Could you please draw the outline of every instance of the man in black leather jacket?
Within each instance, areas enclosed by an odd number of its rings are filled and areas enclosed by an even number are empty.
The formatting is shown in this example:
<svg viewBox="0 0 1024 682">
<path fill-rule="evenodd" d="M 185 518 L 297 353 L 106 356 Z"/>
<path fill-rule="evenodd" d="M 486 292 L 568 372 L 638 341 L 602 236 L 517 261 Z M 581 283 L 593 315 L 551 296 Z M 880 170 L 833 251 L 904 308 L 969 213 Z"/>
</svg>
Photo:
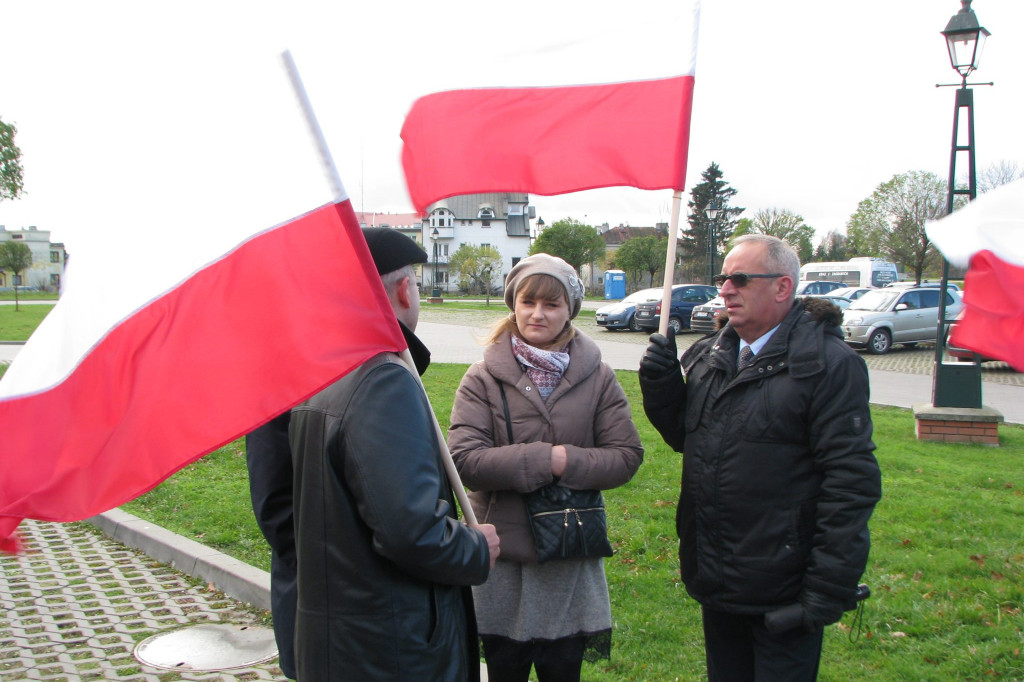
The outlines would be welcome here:
<svg viewBox="0 0 1024 682">
<path fill-rule="evenodd" d="M 641 362 L 640 379 L 646 415 L 669 445 L 683 453 L 683 481 L 676 518 L 682 577 L 688 593 L 701 603 L 709 680 L 815 680 L 818 673 L 824 626 L 838 621 L 855 600 L 858 582 L 865 568 L 870 544 L 868 520 L 881 493 L 880 473 L 872 450 L 867 365 L 842 340 L 836 306 L 794 302 L 800 260 L 785 241 L 762 235 L 737 237 L 717 279 L 730 318 L 725 328 L 695 343 L 682 357 L 682 374 L 673 338 L 655 334 Z M 797 614 L 793 628 L 779 632 L 770 616 L 784 610 Z"/>
<path fill-rule="evenodd" d="M 493 525 L 465 526 L 456 517 L 453 492 L 445 473 L 430 406 L 415 376 L 396 354 L 382 353 L 292 410 L 289 431 L 294 470 L 294 510 L 298 567 L 298 601 L 295 638 L 296 670 L 301 682 L 331 680 L 458 681 L 479 679 L 480 664 L 470 586 L 484 583 L 500 549 Z M 426 253 L 411 240 L 388 227 L 363 230 L 419 373 L 429 364 L 429 353 L 414 334 L 419 314 L 419 297 L 413 264 L 427 261 Z"/>
</svg>

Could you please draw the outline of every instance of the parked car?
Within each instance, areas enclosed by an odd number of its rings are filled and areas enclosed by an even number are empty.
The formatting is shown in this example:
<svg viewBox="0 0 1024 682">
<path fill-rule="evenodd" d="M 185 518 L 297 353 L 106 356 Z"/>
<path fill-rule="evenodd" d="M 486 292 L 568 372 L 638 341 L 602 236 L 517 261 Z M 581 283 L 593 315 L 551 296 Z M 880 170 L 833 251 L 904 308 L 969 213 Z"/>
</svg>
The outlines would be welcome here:
<svg viewBox="0 0 1024 682">
<path fill-rule="evenodd" d="M 884 288 L 906 289 L 918 287 L 925 288 L 941 288 L 941 282 L 923 282 L 919 284 L 912 281 L 904 281 L 902 282 L 895 282 L 887 284 Z M 947 288 L 956 291 L 960 291 L 960 287 L 954 282 L 947 282 Z"/>
<path fill-rule="evenodd" d="M 852 303 L 851 299 L 845 297 L 832 294 L 828 294 L 824 295 L 800 295 L 796 297 L 801 299 L 808 298 L 817 298 L 829 301 L 837 306 L 841 311 L 845 311 Z"/>
<path fill-rule="evenodd" d="M 843 297 L 853 301 L 858 299 L 865 293 L 873 289 L 869 287 L 843 287 L 829 292 L 829 295 Z"/>
<path fill-rule="evenodd" d="M 597 309 L 595 316 L 596 324 L 609 330 L 626 329 L 637 331 L 641 329 L 636 325 L 635 313 L 636 303 L 658 300 L 662 295 L 662 288 L 650 288 L 637 291 L 627 296 L 620 301 L 608 304 Z"/>
<path fill-rule="evenodd" d="M 726 306 L 723 297 L 717 296 L 705 304 L 695 306 L 691 314 L 690 330 L 705 334 L 718 330 L 718 317 L 726 311 Z"/>
<path fill-rule="evenodd" d="M 669 318 L 669 325 L 677 333 L 690 327 L 691 314 L 694 307 L 705 303 L 718 295 L 718 291 L 714 286 L 697 284 L 680 284 L 673 285 Z M 636 305 L 635 319 L 638 326 L 645 330 L 655 330 L 659 328 L 662 311 L 661 295 L 656 301 L 641 302 Z"/>
<path fill-rule="evenodd" d="M 945 349 L 947 354 L 954 358 L 958 362 L 975 362 L 976 358 L 978 363 L 991 362 L 996 362 L 1000 360 L 975 353 L 974 351 L 956 346 L 951 344 L 950 339 L 954 326 L 963 316 L 963 310 L 956 316 L 956 321 L 947 327 L 946 336 L 946 344 Z"/>
<path fill-rule="evenodd" d="M 896 342 L 910 348 L 920 342 L 936 342 L 940 290 L 936 287 L 919 287 L 908 289 L 886 287 L 870 291 L 851 304 L 844 313 L 842 328 L 846 342 L 852 346 L 866 348 L 871 354 L 886 354 Z M 946 290 L 946 313 L 949 318 L 957 315 L 962 308 L 962 300 L 958 291 Z"/>
<path fill-rule="evenodd" d="M 812 280 L 810 281 L 798 281 L 796 288 L 795 295 L 820 295 L 827 294 L 836 289 L 847 287 L 843 282 L 818 280 Z"/>
</svg>

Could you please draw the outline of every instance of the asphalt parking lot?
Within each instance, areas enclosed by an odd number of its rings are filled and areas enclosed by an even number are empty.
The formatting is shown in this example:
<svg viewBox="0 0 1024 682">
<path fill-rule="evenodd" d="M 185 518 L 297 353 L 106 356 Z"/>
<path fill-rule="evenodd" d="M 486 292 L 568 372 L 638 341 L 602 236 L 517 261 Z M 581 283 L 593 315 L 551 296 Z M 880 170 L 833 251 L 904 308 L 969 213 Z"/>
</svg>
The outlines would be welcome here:
<svg viewBox="0 0 1024 682">
<path fill-rule="evenodd" d="M 858 351 L 870 369 L 926 375 L 932 374 L 935 357 L 935 344 L 921 343 L 912 349 L 897 345 L 885 355 L 874 355 L 862 350 Z M 493 311 L 475 310 L 459 310 L 451 307 L 423 304 L 421 310 L 421 319 L 430 322 L 467 325 L 485 329 L 508 313 L 500 299 L 492 299 Z M 573 321 L 578 329 L 598 340 L 647 345 L 649 332 L 611 331 L 597 326 L 592 315 L 584 313 Z M 1024 374 L 1018 373 L 1004 362 L 991 362 L 982 364 L 982 380 L 1024 387 Z M 685 332 L 677 336 L 677 344 L 681 350 L 688 347 L 702 337 L 698 333 Z M 603 303 L 587 301 L 583 307 L 591 309 L 598 307 Z"/>
</svg>

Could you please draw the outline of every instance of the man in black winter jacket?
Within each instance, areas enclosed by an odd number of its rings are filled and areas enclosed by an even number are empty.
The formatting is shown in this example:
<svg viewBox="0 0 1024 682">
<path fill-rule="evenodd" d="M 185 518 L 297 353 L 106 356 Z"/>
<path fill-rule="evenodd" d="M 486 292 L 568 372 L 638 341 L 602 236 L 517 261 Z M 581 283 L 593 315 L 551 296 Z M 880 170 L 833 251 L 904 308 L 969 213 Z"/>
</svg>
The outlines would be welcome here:
<svg viewBox="0 0 1024 682">
<path fill-rule="evenodd" d="M 419 296 L 413 264 L 427 261 L 425 252 L 409 238 L 390 228 L 371 228 L 363 231 L 416 368 L 406 366 L 396 353 L 379 354 L 292 410 L 288 434 L 294 471 L 294 516 L 298 577 L 298 600 L 294 641 L 297 678 L 302 682 L 357 680 L 399 682 L 463 682 L 480 678 L 480 663 L 470 586 L 484 583 L 500 551 L 494 525 L 465 526 L 458 520 L 431 408 L 413 372 L 426 370 L 430 353 L 414 334 L 419 315 Z"/>
<path fill-rule="evenodd" d="M 799 270 L 798 256 L 783 240 L 763 235 L 748 235 L 736 239 L 717 280 L 730 318 L 726 327 L 696 343 L 678 360 L 674 338 L 655 334 L 641 362 L 640 381 L 647 416 L 668 444 L 683 454 L 683 479 L 677 515 L 682 579 L 689 594 L 701 603 L 709 680 L 815 680 L 817 675 L 824 627 L 839 620 L 856 600 L 857 584 L 865 568 L 870 545 L 868 520 L 881 493 L 880 473 L 873 452 L 867 365 L 842 341 L 837 308 L 820 300 L 806 305 L 793 299 Z"/>
<path fill-rule="evenodd" d="M 254 431 L 246 439 L 252 501 L 259 525 L 272 549 L 272 611 L 283 673 L 306 682 L 364 680 L 460 682 L 479 679 L 479 655 L 470 585 L 483 583 L 500 550 L 494 525 L 465 526 L 456 519 L 453 492 L 444 473 L 429 404 L 410 370 L 393 354 L 383 352 L 301 405 Z M 419 374 L 427 369 L 430 353 L 414 333 L 419 318 L 419 298 L 413 264 L 426 262 L 428 256 L 413 240 L 390 228 L 366 228 L 363 234 Z"/>
</svg>

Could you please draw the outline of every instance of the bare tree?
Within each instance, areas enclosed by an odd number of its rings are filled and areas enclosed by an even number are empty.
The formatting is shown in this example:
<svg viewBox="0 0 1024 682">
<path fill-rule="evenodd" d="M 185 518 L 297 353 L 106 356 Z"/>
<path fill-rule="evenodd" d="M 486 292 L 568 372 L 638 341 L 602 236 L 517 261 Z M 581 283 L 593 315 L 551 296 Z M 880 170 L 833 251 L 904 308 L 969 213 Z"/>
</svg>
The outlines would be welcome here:
<svg viewBox="0 0 1024 682">
<path fill-rule="evenodd" d="M 977 177 L 977 182 L 979 191 L 984 193 L 1018 179 L 1024 178 L 1024 169 L 1015 162 L 1003 160 L 987 167 L 980 172 Z"/>
</svg>

